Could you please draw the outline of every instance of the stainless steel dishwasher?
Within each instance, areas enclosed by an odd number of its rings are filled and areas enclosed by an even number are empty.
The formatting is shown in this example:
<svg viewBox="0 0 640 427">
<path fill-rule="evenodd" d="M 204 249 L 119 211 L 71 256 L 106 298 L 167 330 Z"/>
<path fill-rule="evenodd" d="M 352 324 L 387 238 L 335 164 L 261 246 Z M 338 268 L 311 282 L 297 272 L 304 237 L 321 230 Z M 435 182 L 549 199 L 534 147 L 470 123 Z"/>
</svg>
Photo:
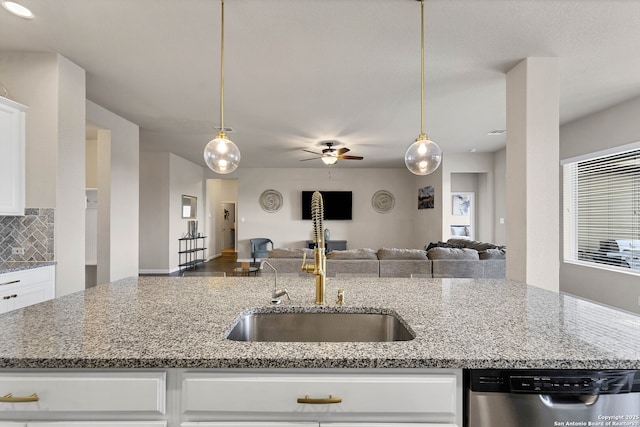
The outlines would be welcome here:
<svg viewBox="0 0 640 427">
<path fill-rule="evenodd" d="M 598 371 L 576 370 L 469 370 L 466 376 L 466 413 L 465 422 L 468 427 L 494 427 L 498 426 L 521 427 L 617 426 L 640 427 L 640 371 L 628 370 L 604 370 Z"/>
</svg>

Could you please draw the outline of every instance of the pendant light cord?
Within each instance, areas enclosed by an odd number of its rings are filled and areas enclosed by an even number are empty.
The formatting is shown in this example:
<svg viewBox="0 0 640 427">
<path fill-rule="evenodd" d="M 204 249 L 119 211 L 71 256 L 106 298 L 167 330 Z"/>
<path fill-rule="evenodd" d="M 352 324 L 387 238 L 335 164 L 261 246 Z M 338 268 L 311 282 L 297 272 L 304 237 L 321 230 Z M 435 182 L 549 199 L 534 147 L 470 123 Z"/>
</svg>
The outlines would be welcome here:
<svg viewBox="0 0 640 427">
<path fill-rule="evenodd" d="M 421 136 L 425 134 L 424 129 L 424 0 L 421 0 Z"/>
<path fill-rule="evenodd" d="M 224 0 L 221 0 L 221 70 L 220 87 L 221 85 L 220 94 L 220 116 L 221 128 L 220 133 L 224 135 L 225 130 L 224 123 Z"/>
</svg>

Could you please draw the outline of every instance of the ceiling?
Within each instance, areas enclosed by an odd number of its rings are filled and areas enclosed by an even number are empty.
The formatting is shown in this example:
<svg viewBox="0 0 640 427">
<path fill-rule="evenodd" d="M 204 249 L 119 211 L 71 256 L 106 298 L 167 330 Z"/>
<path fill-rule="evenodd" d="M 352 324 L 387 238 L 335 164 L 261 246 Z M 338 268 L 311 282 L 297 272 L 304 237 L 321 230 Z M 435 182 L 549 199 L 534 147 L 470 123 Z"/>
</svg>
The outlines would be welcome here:
<svg viewBox="0 0 640 427">
<path fill-rule="evenodd" d="M 310 156 L 301 149 L 317 150 L 321 140 L 337 140 L 349 147 L 352 154 L 366 157 L 361 161 L 339 161 L 335 167 L 404 167 L 403 153 L 420 132 L 420 3 L 413 0 L 229 0 L 225 1 L 225 126 L 236 130 L 228 136 L 241 148 L 241 167 L 326 167 L 320 160 L 300 163 Z M 560 118 L 561 124 L 640 95 L 640 0 L 426 0 L 425 7 L 425 131 L 445 152 L 492 152 L 504 146 L 506 136 L 486 136 L 488 131 L 505 128 L 505 73 L 526 56 L 560 58 Z M 147 151 L 170 151 L 203 166 L 202 151 L 220 124 L 220 1 L 213 0 L 21 0 L 37 16 L 29 22 L 0 9 L 0 50 L 58 52 L 87 71 L 87 98 L 141 126 L 141 149 Z"/>
</svg>

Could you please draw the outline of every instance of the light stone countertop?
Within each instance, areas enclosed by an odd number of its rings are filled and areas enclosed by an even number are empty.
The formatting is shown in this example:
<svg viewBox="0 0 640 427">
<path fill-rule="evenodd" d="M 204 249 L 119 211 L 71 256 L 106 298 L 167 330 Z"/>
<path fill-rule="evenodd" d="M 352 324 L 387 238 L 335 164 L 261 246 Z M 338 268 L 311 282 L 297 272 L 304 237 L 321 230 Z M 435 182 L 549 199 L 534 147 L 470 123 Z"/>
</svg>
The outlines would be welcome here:
<svg viewBox="0 0 640 427">
<path fill-rule="evenodd" d="M 291 343 L 239 342 L 227 340 L 225 335 L 241 312 L 269 306 L 273 278 L 140 277 L 119 281 L 0 315 L 0 368 L 368 368 L 531 368 L 640 369 L 640 317 L 566 295 L 554 293 L 515 282 L 496 280 L 460 279 L 327 278 L 328 309 L 335 309 L 334 301 L 339 288 L 344 289 L 346 305 L 341 309 L 384 308 L 394 310 L 417 335 L 413 341 L 378 343 Z M 293 301 L 283 303 L 280 309 L 316 310 L 314 277 L 279 277 L 279 287 L 287 287 Z"/>
</svg>

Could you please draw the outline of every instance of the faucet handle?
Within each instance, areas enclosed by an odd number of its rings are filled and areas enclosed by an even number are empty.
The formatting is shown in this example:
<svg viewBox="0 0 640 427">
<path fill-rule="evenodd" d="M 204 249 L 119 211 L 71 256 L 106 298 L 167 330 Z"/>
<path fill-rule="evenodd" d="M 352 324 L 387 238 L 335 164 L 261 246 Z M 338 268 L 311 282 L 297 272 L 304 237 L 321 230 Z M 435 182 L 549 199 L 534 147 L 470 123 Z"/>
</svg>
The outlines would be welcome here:
<svg viewBox="0 0 640 427">
<path fill-rule="evenodd" d="M 313 264 L 306 264 L 306 260 L 307 254 L 305 251 L 303 254 L 302 265 L 301 267 L 302 271 L 306 272 L 307 273 L 313 273 L 315 269 L 315 265 Z"/>
<path fill-rule="evenodd" d="M 343 305 L 344 303 L 344 291 L 343 289 L 339 289 L 337 295 L 337 299 L 336 304 L 339 305 Z"/>
</svg>

